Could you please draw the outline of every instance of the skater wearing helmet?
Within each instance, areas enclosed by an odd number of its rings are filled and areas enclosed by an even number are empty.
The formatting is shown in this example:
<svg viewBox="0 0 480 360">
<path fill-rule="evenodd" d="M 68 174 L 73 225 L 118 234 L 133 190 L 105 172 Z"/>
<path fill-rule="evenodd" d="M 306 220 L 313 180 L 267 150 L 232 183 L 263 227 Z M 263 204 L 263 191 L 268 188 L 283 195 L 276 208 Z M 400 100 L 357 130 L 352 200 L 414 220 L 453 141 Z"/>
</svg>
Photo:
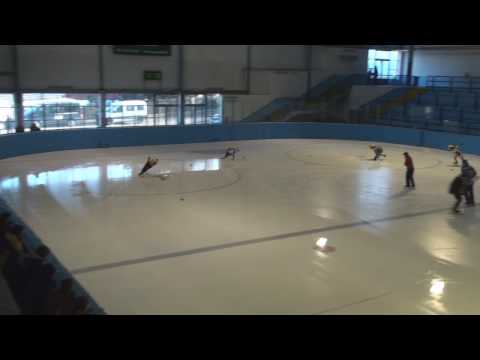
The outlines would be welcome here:
<svg viewBox="0 0 480 360">
<path fill-rule="evenodd" d="M 153 159 L 149 157 L 148 157 L 147 161 L 139 175 L 141 177 L 146 174 L 149 170 L 158 164 L 159 160 L 157 159 Z"/>
<path fill-rule="evenodd" d="M 462 175 L 465 180 L 465 192 L 466 202 L 467 206 L 475 206 L 474 191 L 474 184 L 477 177 L 477 173 L 475 169 L 471 166 L 467 160 L 463 160 L 462 165 Z"/>
<path fill-rule="evenodd" d="M 386 156 L 387 155 L 383 154 L 383 148 L 375 145 L 369 145 L 369 148 L 374 151 L 375 155 L 374 159 L 372 160 L 377 161 L 380 157 L 384 156 L 382 157 L 386 158 Z"/>
<path fill-rule="evenodd" d="M 460 213 L 459 208 L 460 205 L 462 201 L 462 196 L 466 195 L 465 194 L 465 179 L 460 175 L 455 178 L 450 187 L 450 194 L 451 194 L 455 197 L 456 201 L 452 209 L 453 213 L 458 214 Z"/>
<path fill-rule="evenodd" d="M 460 159 L 463 160 L 463 155 L 461 151 L 460 152 L 460 147 L 457 145 L 449 145 L 448 148 L 449 151 L 454 153 L 454 165 L 456 166 L 460 165 L 459 164 L 458 160 Z"/>
<path fill-rule="evenodd" d="M 226 151 L 224 158 L 223 158 L 224 160 L 230 157 L 233 159 L 231 160 L 235 160 L 236 154 L 239 150 L 234 148 L 228 148 Z"/>
</svg>

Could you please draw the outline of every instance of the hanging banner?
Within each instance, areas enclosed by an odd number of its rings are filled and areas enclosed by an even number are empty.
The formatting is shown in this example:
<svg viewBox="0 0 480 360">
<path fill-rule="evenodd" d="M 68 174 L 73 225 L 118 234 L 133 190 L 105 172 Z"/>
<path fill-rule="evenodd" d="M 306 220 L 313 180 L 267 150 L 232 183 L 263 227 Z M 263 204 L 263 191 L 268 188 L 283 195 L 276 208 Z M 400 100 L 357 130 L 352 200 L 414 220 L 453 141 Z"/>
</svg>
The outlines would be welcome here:
<svg viewBox="0 0 480 360">
<path fill-rule="evenodd" d="M 171 56 L 171 49 L 172 45 L 113 45 L 114 53 L 124 55 L 134 55 L 155 56 Z"/>
</svg>

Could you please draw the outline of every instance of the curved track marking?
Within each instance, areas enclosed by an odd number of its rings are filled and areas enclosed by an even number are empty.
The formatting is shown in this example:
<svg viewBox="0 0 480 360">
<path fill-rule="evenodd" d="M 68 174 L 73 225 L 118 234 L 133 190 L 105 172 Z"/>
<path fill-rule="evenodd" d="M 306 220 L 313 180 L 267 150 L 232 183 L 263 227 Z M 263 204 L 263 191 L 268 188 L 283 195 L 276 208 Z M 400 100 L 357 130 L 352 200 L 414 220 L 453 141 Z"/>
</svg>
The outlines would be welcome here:
<svg viewBox="0 0 480 360">
<path fill-rule="evenodd" d="M 115 193 L 111 193 L 103 195 L 102 197 L 135 197 L 158 196 L 181 195 L 185 195 L 197 193 L 206 192 L 224 189 L 233 186 L 241 181 L 242 177 L 239 172 L 238 172 L 233 169 L 232 170 L 236 177 L 232 182 L 226 184 L 204 189 L 190 191 L 178 192 L 164 192 L 154 193 L 156 192 L 148 193 L 143 193 L 133 194 L 123 193 L 119 194 Z"/>
<path fill-rule="evenodd" d="M 373 297 L 365 298 L 365 299 L 343 305 L 336 307 L 327 309 L 317 313 L 311 314 L 314 315 L 324 315 L 328 313 L 336 311 L 341 310 L 358 305 L 366 303 L 386 297 L 393 294 L 393 292 L 388 292 Z"/>
</svg>

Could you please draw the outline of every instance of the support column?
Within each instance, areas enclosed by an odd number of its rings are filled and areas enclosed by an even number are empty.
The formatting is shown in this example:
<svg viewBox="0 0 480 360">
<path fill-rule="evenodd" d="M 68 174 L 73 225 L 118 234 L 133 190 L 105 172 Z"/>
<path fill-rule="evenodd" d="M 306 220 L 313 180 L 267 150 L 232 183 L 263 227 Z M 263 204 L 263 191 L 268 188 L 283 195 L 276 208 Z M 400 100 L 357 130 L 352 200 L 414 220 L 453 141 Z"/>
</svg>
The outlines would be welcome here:
<svg viewBox="0 0 480 360">
<path fill-rule="evenodd" d="M 251 92 L 251 73 L 252 53 L 252 45 L 247 45 L 247 54 L 246 79 L 246 90 L 249 95 Z"/>
<path fill-rule="evenodd" d="M 312 74 L 313 50 L 312 45 L 306 45 L 306 61 L 307 77 L 306 94 L 307 99 L 312 88 Z"/>
<path fill-rule="evenodd" d="M 180 111 L 180 124 L 181 126 L 185 125 L 185 121 L 184 96 L 185 98 L 184 91 L 184 45 L 178 45 L 179 48 L 178 53 L 178 87 L 180 91 L 180 105 L 179 103 Z"/>
<path fill-rule="evenodd" d="M 100 98 L 101 96 L 100 103 L 100 126 L 103 128 L 107 127 L 106 110 L 106 96 L 105 91 L 104 68 L 104 58 L 103 53 L 104 49 L 103 45 L 98 45 L 98 61 L 99 59 L 98 68 L 99 80 Z"/>
<path fill-rule="evenodd" d="M 413 69 L 414 55 L 415 49 L 413 45 L 409 47 L 408 56 L 408 63 L 407 78 L 407 82 L 408 86 L 412 86 L 413 80 Z"/>
<path fill-rule="evenodd" d="M 24 121 L 23 100 L 22 93 L 20 87 L 19 61 L 18 50 L 18 45 L 14 45 L 12 48 L 12 57 L 14 73 L 14 97 L 16 120 L 16 132 L 24 132 L 25 126 Z"/>
</svg>

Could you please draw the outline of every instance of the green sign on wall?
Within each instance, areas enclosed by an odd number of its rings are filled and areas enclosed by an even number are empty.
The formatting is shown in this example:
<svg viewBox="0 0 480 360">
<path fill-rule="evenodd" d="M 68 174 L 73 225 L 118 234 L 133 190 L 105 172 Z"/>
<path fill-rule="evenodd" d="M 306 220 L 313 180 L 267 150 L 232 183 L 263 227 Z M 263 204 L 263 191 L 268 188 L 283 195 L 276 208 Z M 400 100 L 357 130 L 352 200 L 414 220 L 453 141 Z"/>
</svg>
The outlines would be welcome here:
<svg viewBox="0 0 480 360">
<path fill-rule="evenodd" d="M 135 55 L 156 56 L 171 56 L 171 49 L 172 45 L 113 45 L 113 49 L 115 54 L 130 55 Z"/>
<path fill-rule="evenodd" d="M 161 81 L 162 79 L 162 72 L 160 71 L 145 71 L 144 74 L 144 80 L 151 81 Z"/>
</svg>

